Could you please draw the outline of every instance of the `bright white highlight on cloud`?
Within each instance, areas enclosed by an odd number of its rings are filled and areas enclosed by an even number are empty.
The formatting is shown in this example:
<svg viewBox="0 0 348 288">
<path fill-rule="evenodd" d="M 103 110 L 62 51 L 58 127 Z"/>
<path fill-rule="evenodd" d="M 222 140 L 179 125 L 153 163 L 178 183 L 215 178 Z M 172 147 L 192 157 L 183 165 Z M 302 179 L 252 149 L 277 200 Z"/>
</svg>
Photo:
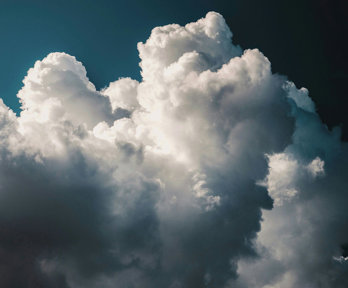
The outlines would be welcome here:
<svg viewBox="0 0 348 288">
<path fill-rule="evenodd" d="M 1 102 L 0 109 L 0 268 L 0 286 L 45 287 L 162 287 L 175 288 L 224 287 L 263 288 L 288 287 L 346 287 L 348 283 L 346 262 L 340 247 L 348 242 L 347 204 L 347 145 L 341 142 L 339 129 L 329 131 L 319 118 L 305 88 L 298 89 L 284 77 L 272 73 L 269 60 L 258 50 L 243 50 L 231 42 L 232 35 L 221 14 L 210 12 L 206 17 L 182 27 L 176 24 L 154 28 L 147 42 L 138 44 L 142 82 L 123 77 L 99 92 L 89 80 L 84 65 L 66 53 L 51 53 L 29 70 L 18 96 L 23 106 L 19 118 Z"/>
</svg>

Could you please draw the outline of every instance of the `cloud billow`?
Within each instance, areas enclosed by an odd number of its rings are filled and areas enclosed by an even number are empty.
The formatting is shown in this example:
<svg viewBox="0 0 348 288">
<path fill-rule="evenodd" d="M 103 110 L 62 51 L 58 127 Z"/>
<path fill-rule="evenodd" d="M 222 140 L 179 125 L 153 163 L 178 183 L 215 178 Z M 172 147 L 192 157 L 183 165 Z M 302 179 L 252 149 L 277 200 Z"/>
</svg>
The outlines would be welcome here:
<svg viewBox="0 0 348 288">
<path fill-rule="evenodd" d="M 175 24 L 154 28 L 147 42 L 138 44 L 142 82 L 123 77 L 99 92 L 89 80 L 84 65 L 66 53 L 52 53 L 32 67 L 23 81 L 24 85 L 18 94 L 23 109 L 18 117 L 1 102 L 0 111 L 0 287 L 166 287 L 170 288 L 227 287 L 296 287 L 310 285 L 317 287 L 345 287 L 347 264 L 339 248 L 348 243 L 345 182 L 347 146 L 341 142 L 339 129 L 329 130 L 321 123 L 306 89 L 298 89 L 283 76 L 272 74 L 269 60 L 257 49 L 244 51 L 231 42 L 232 35 L 221 14 L 209 12 L 206 17 L 183 27 Z M 304 259 L 304 251 L 310 254 Z"/>
</svg>

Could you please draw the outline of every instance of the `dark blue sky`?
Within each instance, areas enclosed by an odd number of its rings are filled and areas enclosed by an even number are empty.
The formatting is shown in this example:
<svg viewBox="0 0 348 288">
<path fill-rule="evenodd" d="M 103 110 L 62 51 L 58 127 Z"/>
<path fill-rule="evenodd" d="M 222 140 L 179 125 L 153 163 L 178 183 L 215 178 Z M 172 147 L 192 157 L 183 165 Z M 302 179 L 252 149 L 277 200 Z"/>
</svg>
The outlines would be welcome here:
<svg viewBox="0 0 348 288">
<path fill-rule="evenodd" d="M 136 47 L 137 42 L 146 40 L 154 27 L 171 23 L 185 24 L 202 17 L 209 11 L 213 10 L 223 14 L 234 35 L 234 42 L 245 48 L 259 48 L 272 62 L 273 71 L 286 75 L 299 86 L 309 87 L 311 97 L 315 100 L 319 113 L 325 122 L 331 125 L 343 123 L 346 131 L 348 124 L 346 113 L 348 91 L 346 87 L 347 77 L 347 60 L 345 39 L 348 32 L 347 26 L 348 6 L 346 0 L 301 0 L 285 1 L 234 0 L 196 1 L 188 0 L 168 1 L 150 0 L 146 1 L 134 0 L 123 1 L 101 0 L 67 0 L 56 1 L 0 0 L 0 7 L 0 96 L 13 110 L 18 111 L 19 104 L 15 95 L 22 85 L 21 81 L 35 61 L 41 59 L 51 52 L 62 51 L 75 56 L 85 65 L 90 79 L 99 89 L 120 77 L 128 76 L 139 79 L 138 54 Z"/>
</svg>

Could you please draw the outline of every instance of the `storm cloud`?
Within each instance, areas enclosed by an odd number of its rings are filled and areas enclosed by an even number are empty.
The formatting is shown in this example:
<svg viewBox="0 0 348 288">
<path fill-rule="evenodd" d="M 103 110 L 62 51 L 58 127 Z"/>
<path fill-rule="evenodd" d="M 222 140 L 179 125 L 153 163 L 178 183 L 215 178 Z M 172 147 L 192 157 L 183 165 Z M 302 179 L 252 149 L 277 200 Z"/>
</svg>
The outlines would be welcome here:
<svg viewBox="0 0 348 288">
<path fill-rule="evenodd" d="M 175 24 L 154 28 L 147 42 L 138 44 L 142 81 L 122 77 L 100 91 L 89 81 L 84 65 L 66 53 L 51 53 L 29 70 L 18 95 L 22 111 L 18 117 L 1 102 L 0 111 L 0 287 L 140 287 L 196 288 L 203 287 L 347 287 L 347 261 L 342 250 L 348 242 L 347 215 L 347 145 L 340 141 L 340 128 L 329 131 L 319 118 L 305 88 L 299 89 L 284 76 L 272 74 L 270 61 L 258 50 L 244 50 L 231 42 L 232 34 L 220 13 L 210 12 L 204 18 L 183 27 Z"/>
</svg>

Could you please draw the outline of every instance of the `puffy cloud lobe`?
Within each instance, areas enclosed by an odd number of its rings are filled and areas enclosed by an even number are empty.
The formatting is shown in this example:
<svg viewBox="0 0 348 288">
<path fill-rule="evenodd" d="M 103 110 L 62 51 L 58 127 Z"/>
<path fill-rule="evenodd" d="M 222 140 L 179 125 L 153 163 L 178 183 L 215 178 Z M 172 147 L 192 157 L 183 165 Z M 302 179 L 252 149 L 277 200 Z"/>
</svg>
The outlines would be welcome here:
<svg viewBox="0 0 348 288">
<path fill-rule="evenodd" d="M 142 69 L 142 75 L 144 80 L 155 80 L 163 77 L 162 70 L 174 63 L 181 57 L 185 57 L 185 54 L 195 52 L 199 54 L 199 60 L 192 64 L 201 71 L 208 69 L 216 70 L 224 64 L 228 62 L 230 58 L 241 54 L 241 49 L 231 43 L 232 34 L 221 15 L 212 12 L 207 14 L 205 18 L 201 19 L 196 22 L 188 24 L 184 27 L 174 24 L 161 27 L 157 27 L 153 29 L 150 38 L 145 43 L 139 43 L 138 48 L 141 61 L 140 65 Z"/>
<path fill-rule="evenodd" d="M 110 101 L 101 95 L 89 81 L 86 75 L 86 71 L 82 64 L 73 57 L 64 53 L 52 53 L 46 57 L 43 61 L 37 61 L 34 67 L 30 69 L 23 82 L 24 86 L 18 94 L 22 107 L 21 117 L 28 121 L 49 122 L 57 121 L 61 119 L 69 120 L 76 124 L 85 124 L 90 128 L 104 120 L 111 121 L 115 120 L 112 115 Z"/>
<path fill-rule="evenodd" d="M 130 78 L 122 78 L 117 81 L 110 83 L 110 85 L 101 92 L 108 97 L 112 106 L 113 111 L 118 109 L 122 109 L 132 111 L 139 107 L 137 99 L 137 94 L 138 82 Z"/>
<path fill-rule="evenodd" d="M 242 262 L 259 254 L 264 264 L 254 275 L 260 277 L 265 285 L 287 280 L 287 287 L 317 277 L 310 271 L 321 271 L 331 263 L 331 271 L 340 282 L 342 261 L 335 261 L 333 256 L 339 257 L 337 248 L 347 240 L 344 233 L 337 234 L 344 225 L 343 202 L 336 202 L 345 194 L 340 185 L 335 191 L 336 198 L 325 193 L 335 183 L 341 183 L 345 158 L 340 158 L 337 146 L 345 153 L 339 138 L 339 131 L 328 131 L 321 123 L 306 89 L 299 90 L 282 76 L 272 74 L 269 60 L 257 50 L 243 50 L 231 43 L 232 34 L 221 15 L 210 11 L 204 18 L 183 27 L 175 24 L 154 28 L 147 42 L 138 44 L 143 78 L 140 83 L 129 78 L 121 78 L 99 92 L 88 79 L 85 69 L 75 58 L 63 53 L 52 53 L 29 70 L 18 96 L 22 104 L 22 113 L 17 118 L 2 102 L 0 106 L 0 170 L 0 265 L 3 276 L 0 281 L 1 286 L 52 287 L 223 287 L 229 284 L 250 287 L 253 280 Z M 294 249 L 308 239 L 315 241 L 320 236 L 324 243 L 313 245 L 318 261 L 306 263 L 309 276 L 305 279 L 294 263 L 302 251 Z M 314 231 L 289 243 L 285 237 L 275 244 L 276 235 L 283 229 L 282 223 L 289 225 L 288 236 L 310 224 Z M 321 228 L 313 220 L 327 198 L 332 202 L 332 223 L 327 218 Z M 302 211 L 300 221 L 286 221 L 289 215 L 295 216 L 291 205 Z M 281 253 L 285 248 L 292 252 L 295 260 L 284 259 Z M 265 278 L 265 269 L 276 266 L 279 261 L 282 265 Z M 269 250 L 273 244 L 281 252 L 277 259 Z M 272 208 L 271 195 L 277 207 L 268 213 L 263 210 Z M 323 236 L 326 232 L 336 234 L 332 239 Z M 330 277 L 324 273 L 323 279 L 330 285 Z M 260 233 L 262 212 L 265 219 Z M 320 248 L 327 254 L 320 258 Z"/>
</svg>

